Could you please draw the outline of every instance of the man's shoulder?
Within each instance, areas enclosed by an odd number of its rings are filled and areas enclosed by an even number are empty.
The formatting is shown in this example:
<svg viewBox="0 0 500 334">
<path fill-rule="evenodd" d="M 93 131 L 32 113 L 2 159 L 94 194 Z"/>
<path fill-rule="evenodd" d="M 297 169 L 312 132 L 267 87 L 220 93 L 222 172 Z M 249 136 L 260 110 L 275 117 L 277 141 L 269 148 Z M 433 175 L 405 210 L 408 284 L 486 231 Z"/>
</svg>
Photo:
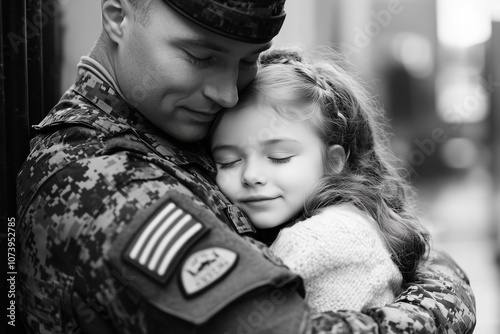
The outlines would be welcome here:
<svg viewBox="0 0 500 334">
<path fill-rule="evenodd" d="M 66 128 L 73 128 L 79 126 L 93 129 L 104 134 L 111 134 L 125 131 L 130 128 L 125 122 L 121 122 L 114 118 L 108 113 L 102 110 L 102 104 L 100 100 L 90 101 L 70 88 L 61 99 L 40 123 L 33 127 L 40 133 L 44 133 L 51 132 L 57 129 Z"/>
<path fill-rule="evenodd" d="M 83 189 L 93 189 L 93 197 L 103 199 L 110 196 L 126 187 L 133 182 L 146 182 L 162 178 L 162 185 L 175 186 L 179 184 L 176 178 L 163 168 L 151 160 L 144 145 L 132 136 L 116 138 L 88 125 L 88 123 L 81 124 L 75 123 L 69 126 L 67 122 L 59 124 L 50 122 L 50 130 L 45 128 L 43 132 L 32 141 L 32 150 L 19 172 L 17 181 L 18 209 L 19 214 L 25 211 L 39 191 L 49 188 L 53 191 L 63 194 L 63 190 L 70 191 L 74 193 L 82 193 Z"/>
</svg>

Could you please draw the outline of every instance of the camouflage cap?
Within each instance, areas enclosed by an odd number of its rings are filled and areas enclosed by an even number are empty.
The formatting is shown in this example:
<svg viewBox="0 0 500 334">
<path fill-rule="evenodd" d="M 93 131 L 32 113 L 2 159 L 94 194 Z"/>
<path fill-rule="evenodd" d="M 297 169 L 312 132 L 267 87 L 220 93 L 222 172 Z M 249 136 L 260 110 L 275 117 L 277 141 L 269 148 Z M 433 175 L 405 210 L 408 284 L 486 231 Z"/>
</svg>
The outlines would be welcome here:
<svg viewBox="0 0 500 334">
<path fill-rule="evenodd" d="M 286 0 L 195 0 L 162 0 L 169 5 L 182 15 L 205 28 L 230 38 L 250 43 L 264 43 L 269 41 L 278 34 L 285 19 L 284 4 Z"/>
</svg>

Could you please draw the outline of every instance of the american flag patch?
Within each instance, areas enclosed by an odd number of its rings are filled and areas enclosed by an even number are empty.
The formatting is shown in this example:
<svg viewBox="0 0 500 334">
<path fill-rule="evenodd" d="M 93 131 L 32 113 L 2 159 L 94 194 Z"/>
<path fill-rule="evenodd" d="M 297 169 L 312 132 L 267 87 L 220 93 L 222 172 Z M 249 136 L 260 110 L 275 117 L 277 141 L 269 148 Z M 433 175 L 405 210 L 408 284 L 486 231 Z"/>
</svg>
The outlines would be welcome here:
<svg viewBox="0 0 500 334">
<path fill-rule="evenodd" d="M 182 255 L 194 241 L 207 231 L 207 228 L 199 221 L 172 202 L 168 202 L 168 204 L 162 207 L 142 228 L 136 237 L 125 250 L 125 259 L 138 268 L 161 283 L 165 283 L 169 277 Z"/>
</svg>

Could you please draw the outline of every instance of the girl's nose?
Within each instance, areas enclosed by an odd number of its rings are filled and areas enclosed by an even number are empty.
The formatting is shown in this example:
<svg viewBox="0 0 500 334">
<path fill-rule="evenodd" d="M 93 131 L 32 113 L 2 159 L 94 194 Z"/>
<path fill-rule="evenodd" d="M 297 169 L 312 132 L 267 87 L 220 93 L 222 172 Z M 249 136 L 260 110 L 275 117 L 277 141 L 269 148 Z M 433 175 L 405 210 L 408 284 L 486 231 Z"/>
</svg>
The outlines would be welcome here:
<svg viewBox="0 0 500 334">
<path fill-rule="evenodd" d="M 247 164 L 242 174 L 241 182 L 246 186 L 251 187 L 259 185 L 263 185 L 267 184 L 267 178 L 265 175 L 264 171 L 260 168 L 259 168 L 257 164 L 253 163 L 251 164 Z"/>
</svg>

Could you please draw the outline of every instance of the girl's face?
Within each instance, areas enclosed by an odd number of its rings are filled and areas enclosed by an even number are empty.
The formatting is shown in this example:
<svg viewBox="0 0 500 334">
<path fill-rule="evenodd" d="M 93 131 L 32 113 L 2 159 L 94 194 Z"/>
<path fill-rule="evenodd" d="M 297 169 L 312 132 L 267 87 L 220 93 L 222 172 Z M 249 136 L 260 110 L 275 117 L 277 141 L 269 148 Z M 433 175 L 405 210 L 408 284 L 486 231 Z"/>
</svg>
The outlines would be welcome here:
<svg viewBox="0 0 500 334">
<path fill-rule="evenodd" d="M 269 106 L 262 104 L 254 97 L 245 103 L 226 112 L 213 135 L 211 144 L 212 154 L 217 166 L 217 184 L 228 198 L 248 215 L 254 225 L 259 228 L 271 228 L 287 222 L 302 210 L 305 200 L 313 192 L 316 183 L 324 174 L 324 147 L 309 121 L 294 121 L 282 118 Z"/>
</svg>

